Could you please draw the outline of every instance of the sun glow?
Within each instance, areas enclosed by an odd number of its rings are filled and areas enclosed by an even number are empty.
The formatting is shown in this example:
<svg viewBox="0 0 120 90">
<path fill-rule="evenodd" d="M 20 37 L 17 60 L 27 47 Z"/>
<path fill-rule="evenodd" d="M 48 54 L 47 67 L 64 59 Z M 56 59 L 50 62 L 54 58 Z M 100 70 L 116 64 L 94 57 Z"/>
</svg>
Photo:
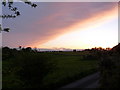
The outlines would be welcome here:
<svg viewBox="0 0 120 90">
<path fill-rule="evenodd" d="M 48 48 L 62 48 L 62 47 L 74 49 L 74 48 L 79 49 L 83 49 L 97 47 L 101 47 L 105 48 L 109 47 L 111 48 L 118 43 L 118 28 L 117 28 L 118 26 L 116 21 L 117 19 L 118 18 L 114 19 L 108 22 L 103 24 L 99 24 L 98 26 L 96 25 L 92 27 L 86 28 L 88 29 L 81 30 L 77 29 L 73 32 L 68 33 L 61 36 L 55 39 L 41 45 L 39 46 L 45 48 L 47 47 Z M 113 24 L 114 22 L 114 26 Z"/>
<path fill-rule="evenodd" d="M 93 17 L 86 20 L 85 21 L 81 21 L 69 27 L 65 28 L 66 31 L 66 29 L 70 32 L 65 32 L 60 36 L 45 43 L 40 45 L 37 45 L 37 47 L 44 48 L 64 48 L 79 49 L 83 49 L 97 47 L 101 47 L 105 48 L 109 47 L 111 48 L 118 43 L 118 15 L 117 10 L 119 9 L 115 8 L 114 9 L 106 12 L 102 12 L 102 14 L 98 15 L 100 14 L 93 16 Z"/>
</svg>

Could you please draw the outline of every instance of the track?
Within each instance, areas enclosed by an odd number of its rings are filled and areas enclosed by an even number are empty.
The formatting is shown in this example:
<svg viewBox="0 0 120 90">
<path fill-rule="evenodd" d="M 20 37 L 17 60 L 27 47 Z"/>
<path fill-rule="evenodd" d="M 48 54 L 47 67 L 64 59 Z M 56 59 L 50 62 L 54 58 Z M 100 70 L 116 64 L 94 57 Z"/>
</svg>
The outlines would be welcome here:
<svg viewBox="0 0 120 90">
<path fill-rule="evenodd" d="M 82 89 L 87 88 L 98 88 L 99 86 L 99 75 L 100 77 L 99 72 L 98 72 L 96 73 L 95 73 L 86 77 L 81 79 L 77 81 L 62 87 L 61 89 L 66 88 L 82 88 L 80 89 L 84 88 Z"/>
</svg>

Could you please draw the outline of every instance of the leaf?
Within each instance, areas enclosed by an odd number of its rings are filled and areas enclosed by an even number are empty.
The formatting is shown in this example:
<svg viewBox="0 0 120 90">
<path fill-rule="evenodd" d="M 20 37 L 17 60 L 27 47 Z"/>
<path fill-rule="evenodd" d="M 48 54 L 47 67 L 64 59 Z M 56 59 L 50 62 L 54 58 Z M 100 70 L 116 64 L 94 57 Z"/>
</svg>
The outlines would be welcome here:
<svg viewBox="0 0 120 90">
<path fill-rule="evenodd" d="M 3 31 L 9 32 L 11 30 L 8 28 L 4 28 Z"/>
</svg>

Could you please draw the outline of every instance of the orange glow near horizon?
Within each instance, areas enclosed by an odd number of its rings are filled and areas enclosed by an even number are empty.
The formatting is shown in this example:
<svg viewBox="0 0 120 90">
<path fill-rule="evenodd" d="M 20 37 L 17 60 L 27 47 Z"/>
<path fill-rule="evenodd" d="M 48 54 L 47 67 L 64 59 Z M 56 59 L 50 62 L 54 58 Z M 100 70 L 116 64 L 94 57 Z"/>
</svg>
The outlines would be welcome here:
<svg viewBox="0 0 120 90">
<path fill-rule="evenodd" d="M 59 34 L 50 37 L 50 36 L 48 37 L 52 39 L 47 41 L 45 41 L 47 42 L 42 44 L 36 43 L 35 43 L 32 45 L 29 46 L 40 48 L 60 48 L 65 47 L 63 48 L 79 49 L 83 49 L 97 47 L 101 47 L 105 48 L 109 47 L 112 48 L 115 44 L 116 46 L 118 39 L 117 41 L 118 36 L 116 36 L 116 32 L 113 30 L 105 30 L 106 28 L 109 29 L 106 27 L 101 28 L 102 24 L 103 25 L 115 18 L 118 17 L 118 8 L 116 7 L 111 10 L 107 11 L 98 13 L 93 15 L 92 17 L 87 19 L 83 21 L 78 22 L 71 26 L 66 28 L 62 29 L 63 32 L 57 33 Z M 95 30 L 98 29 L 100 28 L 102 29 L 100 30 Z M 115 34 L 115 35 L 113 34 L 114 32 Z M 112 39 L 111 37 L 112 35 Z M 39 42 L 38 40 L 37 42 Z"/>
</svg>

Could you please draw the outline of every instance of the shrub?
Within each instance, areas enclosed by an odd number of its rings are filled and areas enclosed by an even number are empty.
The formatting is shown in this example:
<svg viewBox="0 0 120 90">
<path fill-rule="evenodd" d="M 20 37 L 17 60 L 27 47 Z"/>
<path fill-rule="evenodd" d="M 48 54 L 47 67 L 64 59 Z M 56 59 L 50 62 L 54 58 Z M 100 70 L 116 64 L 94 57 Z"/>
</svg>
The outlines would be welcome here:
<svg viewBox="0 0 120 90">
<path fill-rule="evenodd" d="M 42 88 L 42 81 L 45 76 L 53 69 L 53 65 L 54 64 L 50 63 L 50 58 L 48 58 L 45 56 L 38 53 L 28 52 L 19 52 L 14 59 L 13 57 L 12 59 L 7 61 L 6 65 L 4 63 L 3 66 L 3 78 L 5 79 L 3 82 L 3 88 L 12 88 L 16 87 L 20 88 L 18 87 L 25 88 Z M 14 82 L 14 84 L 10 82 L 13 82 L 13 78 L 15 77 Z M 9 67 L 4 67 L 4 65 L 6 66 L 8 65 Z M 7 81 L 5 78 L 9 79 Z M 9 77 L 10 76 L 12 77 Z"/>
<path fill-rule="evenodd" d="M 104 56 L 101 61 L 100 64 L 101 79 L 100 81 L 102 89 L 103 88 L 119 88 L 120 78 L 120 59 L 119 55 L 113 56 L 111 56 L 107 55 L 109 56 Z"/>
</svg>

